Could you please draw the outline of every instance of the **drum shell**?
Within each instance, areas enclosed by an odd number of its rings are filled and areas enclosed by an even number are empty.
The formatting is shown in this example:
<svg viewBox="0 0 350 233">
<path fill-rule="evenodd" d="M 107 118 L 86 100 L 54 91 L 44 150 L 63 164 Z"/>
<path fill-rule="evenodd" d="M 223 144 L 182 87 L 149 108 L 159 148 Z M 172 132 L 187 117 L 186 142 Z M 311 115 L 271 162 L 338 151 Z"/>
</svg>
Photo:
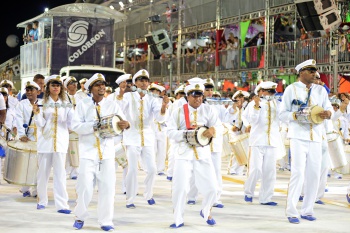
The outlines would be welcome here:
<svg viewBox="0 0 350 233">
<path fill-rule="evenodd" d="M 340 168 L 335 169 L 336 172 L 344 175 L 350 174 L 350 145 L 346 145 L 345 147 L 344 145 L 345 156 L 347 160 L 348 164 Z"/>
<path fill-rule="evenodd" d="M 75 167 L 79 167 L 79 141 L 76 139 L 70 139 L 69 142 L 68 150 L 68 154 L 70 158 L 70 166 Z"/>
<path fill-rule="evenodd" d="M 238 135 L 233 138 L 230 142 L 231 147 L 232 151 L 236 157 L 238 165 L 247 165 L 248 161 L 249 147 L 249 133 L 245 133 L 245 134 Z"/>
<path fill-rule="evenodd" d="M 193 130 L 187 130 L 186 133 L 186 137 L 187 143 L 188 143 L 193 146 L 199 147 L 203 147 L 208 145 L 211 143 L 212 139 L 212 138 L 209 139 L 199 134 L 200 130 L 205 129 L 205 130 L 209 128 L 205 126 L 201 126 Z"/>
<path fill-rule="evenodd" d="M 122 120 L 122 118 L 120 116 L 116 115 L 110 115 L 101 118 L 101 123 L 100 121 L 101 126 L 98 130 L 99 134 L 101 138 L 108 138 L 117 136 L 121 134 L 123 130 L 119 130 L 119 127 L 117 131 L 116 131 L 114 126 L 113 128 L 113 120 L 116 116 L 118 118 L 116 119 Z"/>
<path fill-rule="evenodd" d="M 126 168 L 128 164 L 126 155 L 126 151 L 124 145 L 121 143 L 119 143 L 115 145 L 115 160 L 122 168 Z"/>
<path fill-rule="evenodd" d="M 328 146 L 331 162 L 331 169 L 335 169 L 343 167 L 348 164 L 348 162 L 345 155 L 343 141 L 339 134 L 330 134 L 330 136 L 327 135 L 328 139 Z"/>
<path fill-rule="evenodd" d="M 25 186 L 35 186 L 37 183 L 37 179 L 38 163 L 36 142 L 28 141 L 29 142 L 13 141 L 9 141 L 6 156 L 4 168 L 4 178 L 8 183 L 13 184 Z"/>
</svg>

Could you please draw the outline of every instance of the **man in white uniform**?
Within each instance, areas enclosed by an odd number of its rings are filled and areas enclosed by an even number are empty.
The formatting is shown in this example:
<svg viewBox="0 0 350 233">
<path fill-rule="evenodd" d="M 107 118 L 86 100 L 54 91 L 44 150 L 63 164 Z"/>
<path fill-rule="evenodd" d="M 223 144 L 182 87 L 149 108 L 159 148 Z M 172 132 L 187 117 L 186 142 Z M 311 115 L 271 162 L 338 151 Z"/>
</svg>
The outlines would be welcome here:
<svg viewBox="0 0 350 233">
<path fill-rule="evenodd" d="M 144 196 L 149 205 L 154 205 L 155 201 L 153 198 L 153 190 L 156 173 L 156 167 L 154 149 L 154 145 L 155 141 L 154 132 L 152 128 L 152 122 L 154 119 L 162 123 L 166 118 L 166 108 L 169 102 L 169 98 L 166 96 L 163 97 L 163 101 L 159 103 L 158 99 L 147 94 L 147 89 L 149 85 L 149 74 L 147 70 L 142 69 L 133 76 L 133 82 L 136 86 L 136 91 L 125 93 L 125 88 L 120 88 L 120 93 L 117 100 L 127 119 L 131 125 L 130 130 L 123 132 L 123 143 L 126 147 L 126 152 L 128 163 L 128 172 L 126 178 L 126 208 L 135 208 L 134 201 L 137 194 L 138 184 L 137 180 L 138 166 L 138 159 L 140 155 L 147 175 L 144 180 L 145 188 Z"/>
<path fill-rule="evenodd" d="M 317 114 L 320 119 L 330 119 L 333 110 L 326 91 L 322 86 L 314 84 L 316 76 L 316 60 L 310 59 L 296 66 L 295 68 L 299 75 L 299 81 L 288 86 L 285 91 L 282 99 L 281 110 L 279 117 L 281 121 L 289 122 L 288 132 L 287 137 L 290 138 L 291 162 L 291 174 L 289 183 L 287 200 L 286 215 L 290 223 L 299 224 L 299 215 L 303 219 L 311 221 L 316 220 L 313 207 L 315 202 L 320 179 L 321 165 L 322 161 L 319 157 L 322 153 L 322 138 L 323 124 L 316 124 L 309 122 L 305 122 L 299 114 L 301 110 L 316 105 L 321 106 L 324 110 Z M 298 214 L 297 205 L 304 181 L 306 183 L 304 193 L 305 194 L 301 210 L 301 215 Z"/>
<path fill-rule="evenodd" d="M 85 83 L 88 81 L 86 80 L 88 79 L 84 78 L 80 80 L 79 81 L 79 82 L 81 89 L 77 91 L 76 96 L 77 101 L 83 99 L 88 96 L 88 92 L 85 88 Z"/>
<path fill-rule="evenodd" d="M 8 80 L 2 80 L 0 84 L 0 87 L 4 87 L 7 88 L 9 93 L 8 94 L 8 103 L 10 108 L 15 109 L 15 108 L 19 101 L 18 100 L 18 99 L 12 96 L 13 92 L 12 94 L 12 90 L 14 87 L 14 85 L 12 81 Z"/>
<path fill-rule="evenodd" d="M 215 220 L 211 217 L 211 209 L 217 197 L 217 182 L 215 172 L 211 158 L 211 153 L 209 144 L 205 146 L 192 145 L 187 142 L 186 132 L 201 126 L 205 126 L 209 128 L 203 132 L 202 137 L 209 138 L 215 137 L 216 128 L 222 127 L 221 122 L 217 115 L 209 105 L 202 104 L 203 100 L 204 85 L 200 83 L 186 86 L 185 91 L 187 94 L 188 102 L 174 110 L 168 121 L 168 137 L 173 140 L 177 144 L 175 153 L 174 154 L 175 158 L 174 175 L 172 185 L 172 198 L 174 217 L 175 222 L 169 226 L 172 228 L 178 228 L 184 226 L 184 219 L 183 217 L 187 194 L 190 188 L 190 183 L 192 176 L 194 176 L 195 184 L 199 192 L 203 195 L 202 208 L 200 215 L 206 220 L 207 224 L 212 225 L 216 224 Z"/>
<path fill-rule="evenodd" d="M 72 124 L 72 130 L 79 135 L 79 146 L 80 156 L 79 175 L 77 181 L 76 188 L 77 198 L 74 212 L 76 217 L 73 227 L 81 230 L 88 215 L 88 207 L 92 199 L 95 181 L 95 179 L 98 186 L 98 204 L 97 209 L 98 221 L 103 231 L 110 231 L 114 230 L 113 220 L 114 210 L 115 184 L 115 168 L 114 137 L 101 138 L 98 131 L 101 126 L 100 119 L 108 115 L 117 114 L 124 119 L 126 118 L 116 102 L 108 100 L 104 98 L 105 90 L 105 78 L 102 74 L 96 73 L 85 84 L 85 88 L 90 91 L 93 97 L 88 97 L 79 102 L 76 108 Z M 117 123 L 118 127 L 122 130 L 129 128 L 130 126 L 129 122 L 122 120 Z"/>
</svg>

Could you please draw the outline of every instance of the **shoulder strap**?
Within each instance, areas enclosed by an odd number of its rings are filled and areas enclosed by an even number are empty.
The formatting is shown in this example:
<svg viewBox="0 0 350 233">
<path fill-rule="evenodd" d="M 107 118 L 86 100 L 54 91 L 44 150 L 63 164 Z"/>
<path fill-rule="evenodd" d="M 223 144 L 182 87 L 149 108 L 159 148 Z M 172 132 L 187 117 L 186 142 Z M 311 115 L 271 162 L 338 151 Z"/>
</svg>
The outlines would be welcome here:
<svg viewBox="0 0 350 233">
<path fill-rule="evenodd" d="M 189 117 L 189 111 L 188 104 L 184 104 L 183 106 L 185 119 L 186 127 L 188 130 L 191 129 Z"/>
</svg>

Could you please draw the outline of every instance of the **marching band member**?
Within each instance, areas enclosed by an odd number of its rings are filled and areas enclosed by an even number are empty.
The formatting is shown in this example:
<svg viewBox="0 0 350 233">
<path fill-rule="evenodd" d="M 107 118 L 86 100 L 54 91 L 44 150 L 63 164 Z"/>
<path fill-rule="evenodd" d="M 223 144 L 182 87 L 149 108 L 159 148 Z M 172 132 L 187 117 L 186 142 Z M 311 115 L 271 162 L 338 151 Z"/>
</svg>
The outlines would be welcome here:
<svg viewBox="0 0 350 233">
<path fill-rule="evenodd" d="M 191 177 L 195 176 L 195 184 L 200 193 L 203 195 L 202 209 L 200 214 L 206 221 L 210 225 L 216 225 L 215 221 L 211 216 L 211 209 L 217 197 L 217 183 L 214 169 L 211 158 L 211 153 L 209 145 L 203 147 L 193 146 L 186 143 L 185 132 L 196 127 L 205 125 L 209 128 L 204 131 L 202 136 L 209 138 L 215 137 L 215 129 L 221 127 L 221 122 L 217 115 L 209 105 L 202 104 L 203 100 L 204 85 L 200 83 L 187 85 L 185 91 L 187 94 L 188 102 L 174 110 L 168 122 L 168 136 L 177 144 L 174 155 L 176 161 L 174 167 L 174 175 L 172 185 L 172 198 L 174 217 L 175 222 L 169 226 L 172 228 L 178 228 L 184 226 L 184 221 L 183 216 L 187 193 L 190 188 Z"/>
<path fill-rule="evenodd" d="M 4 98 L 4 97 L 0 92 L 0 130 L 2 126 L 5 122 L 6 118 L 6 104 Z M 0 155 L 0 183 L 1 185 L 1 181 L 3 177 L 2 174 L 3 174 L 2 169 L 2 159 Z M 2 147 L 2 152 L 3 158 L 5 155 L 5 151 Z"/>
<path fill-rule="evenodd" d="M 64 82 L 64 86 L 66 89 L 66 93 L 69 103 L 71 103 L 72 104 L 74 109 L 75 109 L 77 103 L 77 99 L 76 95 L 77 91 L 77 81 L 74 76 L 70 76 L 66 78 Z M 70 179 L 76 180 L 78 175 L 78 171 L 77 173 L 78 168 L 76 167 L 72 167 L 71 164 L 71 158 L 69 154 L 70 152 L 68 151 L 66 158 L 66 172 Z M 77 135 L 73 132 L 70 132 L 70 136 L 71 138 L 74 134 Z M 69 146 L 68 149 L 69 150 L 70 150 Z"/>
<path fill-rule="evenodd" d="M 250 122 L 251 128 L 249 139 L 250 153 L 249 158 L 247 179 L 244 186 L 245 202 L 252 202 L 257 181 L 261 178 L 261 186 L 259 194 L 259 203 L 265 205 L 276 206 L 277 203 L 271 201 L 274 191 L 274 186 L 276 179 L 276 158 L 281 151 L 282 145 L 281 137 L 279 131 L 279 121 L 278 117 L 279 109 L 277 101 L 273 97 L 276 91 L 277 83 L 268 81 L 261 83 L 262 98 L 256 95 L 247 107 L 249 109 L 248 120 Z"/>
<path fill-rule="evenodd" d="M 27 81 L 25 88 L 26 94 L 26 98 L 21 100 L 16 107 L 16 120 L 17 132 L 19 140 L 25 143 L 29 141 L 37 141 L 36 134 L 37 131 L 34 124 L 33 117 L 34 116 L 33 107 L 34 104 L 41 104 L 42 99 L 38 99 L 37 95 L 38 96 L 40 92 L 40 86 L 33 81 Z M 23 197 L 30 196 L 37 197 L 37 190 L 36 186 L 32 187 L 31 193 L 29 186 L 23 186 L 20 191 L 23 193 Z"/>
<path fill-rule="evenodd" d="M 306 183 L 304 191 L 305 195 L 301 210 L 301 218 L 311 221 L 315 220 L 313 207 L 316 199 L 317 191 L 320 179 L 321 163 L 319 156 L 322 152 L 322 136 L 323 124 L 304 123 L 298 118 L 299 111 L 304 108 L 309 106 L 316 105 L 321 106 L 324 110 L 317 115 L 323 119 L 330 119 L 332 114 L 332 108 L 326 91 L 322 86 L 313 84 L 315 80 L 316 72 L 316 61 L 312 59 L 299 63 L 296 67 L 299 77 L 299 81 L 290 85 L 286 88 L 282 99 L 280 116 L 279 117 L 281 121 L 289 121 L 288 136 L 290 138 L 291 162 L 291 175 L 288 190 L 286 215 L 290 223 L 299 224 L 299 214 L 297 209 L 297 205 L 304 181 Z"/>
<path fill-rule="evenodd" d="M 14 85 L 12 81 L 8 80 L 4 79 L 6 80 L 2 80 L 0 84 L 0 87 L 4 87 L 7 88 L 8 92 L 8 98 L 9 108 L 15 109 L 15 108 L 18 103 L 19 102 L 17 98 L 12 96 L 13 92 L 12 94 L 12 90 L 14 87 Z"/>
<path fill-rule="evenodd" d="M 118 86 L 118 88 L 116 88 L 114 93 L 113 94 L 108 96 L 107 98 L 113 100 L 117 100 L 120 90 L 120 88 L 126 88 L 127 84 L 126 80 L 132 79 L 132 75 L 130 74 L 124 74 L 120 76 L 119 76 L 115 82 Z"/>
<path fill-rule="evenodd" d="M 98 215 L 98 221 L 103 231 L 110 231 L 114 230 L 113 220 L 114 208 L 115 184 L 116 180 L 115 175 L 115 168 L 114 137 L 101 138 L 98 134 L 98 128 L 102 126 L 98 122 L 102 117 L 110 115 L 119 115 L 122 119 L 126 118 L 117 103 L 104 98 L 106 81 L 105 83 L 105 78 L 102 74 L 96 73 L 85 83 L 85 87 L 93 96 L 85 98 L 78 103 L 72 124 L 72 130 L 79 135 L 79 146 L 80 156 L 79 175 L 77 180 L 76 189 L 77 197 L 75 209 L 75 221 L 73 227 L 81 230 L 88 215 L 88 207 L 92 199 L 95 180 L 98 186 L 98 205 L 97 209 Z M 121 130 L 128 129 L 130 126 L 129 122 L 125 120 L 120 120 L 117 124 Z"/>
<path fill-rule="evenodd" d="M 111 87 L 109 86 L 107 86 L 105 90 L 106 90 L 105 93 L 104 97 L 107 98 L 112 92 L 113 91 Z"/>
<path fill-rule="evenodd" d="M 69 139 L 69 129 L 71 125 L 71 121 L 74 111 L 71 105 L 66 100 L 66 95 L 64 92 L 62 82 L 60 76 L 56 75 L 51 75 L 45 79 L 45 85 L 46 85 L 43 102 L 43 107 L 40 109 L 37 103 L 33 105 L 34 121 L 37 126 L 37 142 L 38 162 L 37 185 L 38 198 L 37 209 L 45 209 L 48 203 L 48 199 L 47 188 L 51 169 L 53 166 L 54 198 L 56 208 L 59 213 L 69 214 L 70 212 L 68 202 L 68 195 L 66 187 L 65 159 L 68 147 Z"/>
<path fill-rule="evenodd" d="M 147 174 L 144 181 L 145 185 L 145 189 L 144 196 L 150 206 L 156 203 L 153 197 L 153 190 L 156 172 L 156 166 L 154 154 L 154 132 L 151 126 L 154 119 L 162 123 L 166 118 L 166 108 L 169 102 L 169 98 L 164 95 L 162 103 L 158 101 L 158 99 L 146 94 L 149 83 L 149 75 L 147 70 L 141 69 L 134 75 L 132 80 L 136 87 L 137 91 L 125 93 L 125 88 L 120 88 L 120 93 L 118 97 L 118 102 L 126 116 L 126 118 L 131 124 L 130 130 L 123 133 L 123 142 L 126 147 L 126 152 L 128 163 L 128 172 L 126 178 L 126 208 L 135 208 L 134 201 L 137 194 L 137 186 L 138 158 L 140 155 Z"/>
<path fill-rule="evenodd" d="M 79 80 L 79 82 L 81 89 L 78 90 L 76 94 L 76 100 L 78 101 L 88 96 L 89 94 L 87 90 L 85 88 L 85 84 L 87 81 L 87 79 L 85 78 L 81 78 L 83 79 Z"/>
<path fill-rule="evenodd" d="M 45 87 L 44 89 L 45 81 L 44 83 L 45 77 L 45 76 L 41 74 L 37 73 L 39 74 L 37 74 L 33 77 L 33 81 L 38 84 L 38 85 L 40 88 L 40 92 L 39 92 L 37 97 L 38 99 L 42 99 L 44 95 L 44 91 Z M 21 95 L 21 100 L 28 98 L 26 97 L 26 93 L 23 93 L 22 97 Z"/>
</svg>

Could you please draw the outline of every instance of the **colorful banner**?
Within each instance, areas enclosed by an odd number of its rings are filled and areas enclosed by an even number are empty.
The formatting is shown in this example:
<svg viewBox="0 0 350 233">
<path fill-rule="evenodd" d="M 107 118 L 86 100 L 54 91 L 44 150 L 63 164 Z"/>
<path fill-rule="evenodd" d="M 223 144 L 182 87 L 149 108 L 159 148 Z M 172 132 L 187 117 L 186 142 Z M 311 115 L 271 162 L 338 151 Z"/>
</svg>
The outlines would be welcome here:
<svg viewBox="0 0 350 233">
<path fill-rule="evenodd" d="M 244 48 L 243 49 L 245 40 L 249 27 L 251 21 L 249 19 L 248 21 L 242 22 L 240 22 L 240 40 L 241 44 L 240 45 L 242 53 L 241 56 L 241 67 L 246 67 L 245 58 L 246 60 L 246 50 Z"/>
</svg>

